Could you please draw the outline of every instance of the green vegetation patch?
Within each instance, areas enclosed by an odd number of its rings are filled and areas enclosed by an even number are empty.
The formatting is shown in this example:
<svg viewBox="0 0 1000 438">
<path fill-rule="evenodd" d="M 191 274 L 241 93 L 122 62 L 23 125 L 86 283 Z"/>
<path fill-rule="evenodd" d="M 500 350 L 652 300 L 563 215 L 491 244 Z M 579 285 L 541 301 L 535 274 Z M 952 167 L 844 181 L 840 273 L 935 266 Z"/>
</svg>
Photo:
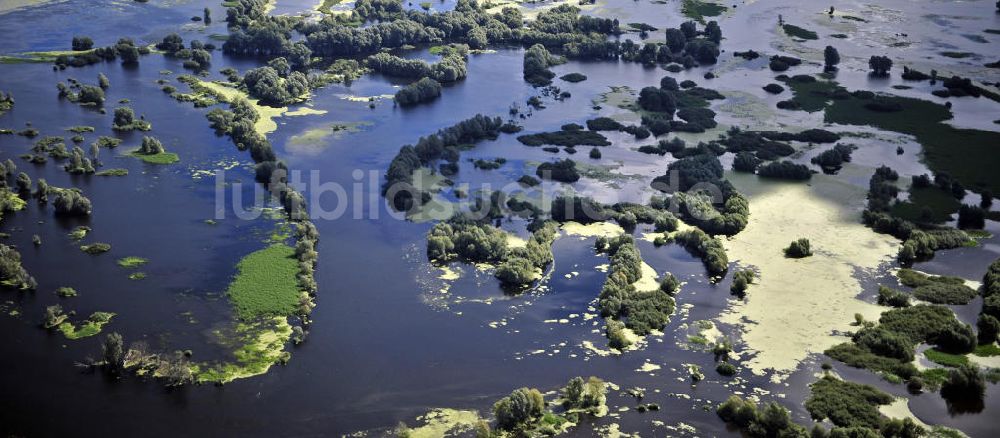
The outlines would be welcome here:
<svg viewBox="0 0 1000 438">
<path fill-rule="evenodd" d="M 142 159 L 146 163 L 162 165 L 177 163 L 180 159 L 178 154 L 169 152 L 162 152 L 154 154 L 143 154 L 138 151 L 130 153 L 131 156 Z"/>
<path fill-rule="evenodd" d="M 116 314 L 109 312 L 94 312 L 89 318 L 78 326 L 68 321 L 64 321 L 57 326 L 58 329 L 67 339 L 74 340 L 92 336 L 100 333 L 104 326 L 109 323 Z"/>
<path fill-rule="evenodd" d="M 72 127 L 66 129 L 66 130 L 71 132 L 78 133 L 90 133 L 95 131 L 95 128 L 91 126 L 74 126 Z"/>
<path fill-rule="evenodd" d="M 298 307 L 300 296 L 296 278 L 298 267 L 293 248 L 284 244 L 278 243 L 247 255 L 237 265 L 237 274 L 228 289 L 227 293 L 240 319 L 246 321 L 262 316 L 285 316 L 293 314 Z"/>
<path fill-rule="evenodd" d="M 712 17 L 719 16 L 728 9 L 726 6 L 700 0 L 684 0 L 682 8 L 682 13 L 688 18 L 704 23 L 704 17 Z"/>
<path fill-rule="evenodd" d="M 798 75 L 790 78 L 778 79 L 787 84 L 794 94 L 793 98 L 790 100 L 795 108 L 807 112 L 815 112 L 820 111 L 826 108 L 832 99 L 842 99 L 850 97 L 849 93 L 835 81 L 828 81 L 805 75 Z"/>
<path fill-rule="evenodd" d="M 908 220 L 912 222 L 925 222 L 944 223 L 951 219 L 951 215 L 957 212 L 962 203 L 950 193 L 935 186 L 930 187 L 912 187 L 909 191 L 910 196 L 908 201 L 895 203 L 890 211 L 893 216 Z"/>
<path fill-rule="evenodd" d="M 973 352 L 974 355 L 980 357 L 987 357 L 1000 356 L 1000 348 L 994 343 L 989 344 L 978 345 Z"/>
<path fill-rule="evenodd" d="M 73 240 L 80 240 L 86 237 L 86 236 L 91 230 L 91 228 L 87 226 L 78 226 L 68 234 L 68 237 Z"/>
<path fill-rule="evenodd" d="M 147 274 L 143 272 L 134 272 L 129 274 L 128 278 L 131 280 L 142 280 L 146 278 Z"/>
<path fill-rule="evenodd" d="M 81 251 L 93 255 L 101 254 L 106 252 L 110 250 L 111 246 L 110 244 L 98 242 L 98 243 L 89 244 L 80 246 Z"/>
<path fill-rule="evenodd" d="M 818 35 L 813 31 L 808 30 L 801 27 L 790 24 L 783 24 L 782 28 L 787 35 L 798 38 L 808 40 L 814 40 L 818 39 Z"/>
<path fill-rule="evenodd" d="M 320 12 L 326 14 L 332 14 L 331 8 L 341 3 L 344 0 L 324 0 L 316 9 Z M 232 2 L 238 5 L 238 2 Z"/>
<path fill-rule="evenodd" d="M 924 382 L 924 386 L 931 388 L 940 388 L 944 382 L 946 382 L 949 378 L 949 370 L 946 368 L 932 368 L 921 372 L 920 376 Z"/>
<path fill-rule="evenodd" d="M 853 343 L 842 343 L 830 348 L 824 352 L 824 354 L 847 365 L 856 368 L 865 369 L 884 374 L 889 374 L 904 377 L 910 377 L 918 371 L 912 364 L 893 358 L 877 355 Z"/>
<path fill-rule="evenodd" d="M 227 383 L 236 379 L 265 374 L 274 363 L 286 363 L 290 358 L 290 353 L 283 349 L 292 336 L 293 330 L 284 316 L 277 316 L 266 320 L 253 323 L 238 323 L 232 336 L 226 335 L 224 340 L 234 340 L 238 344 L 233 352 L 233 360 L 220 363 L 206 363 L 191 365 L 191 372 L 198 383 Z"/>
<path fill-rule="evenodd" d="M 925 351 L 924 354 L 927 359 L 938 364 L 950 367 L 956 367 L 968 364 L 968 360 L 965 355 L 953 354 L 943 352 L 932 348 Z"/>
<path fill-rule="evenodd" d="M 127 268 L 132 268 L 144 265 L 148 263 L 148 259 L 143 258 L 134 256 L 127 256 L 129 257 L 124 257 L 117 260 L 117 264 L 122 267 Z"/>
<path fill-rule="evenodd" d="M 581 82 L 587 80 L 587 76 L 580 73 L 575 72 L 573 73 L 566 74 L 560 77 L 561 80 L 568 82 L 574 83 Z"/>
<path fill-rule="evenodd" d="M 958 284 L 935 282 L 917 287 L 913 293 L 913 296 L 921 300 L 937 304 L 964 305 L 972 301 L 977 295 L 977 291 L 963 284 Z"/>
<path fill-rule="evenodd" d="M 602 134 L 592 131 L 576 130 L 564 131 L 546 132 L 522 135 L 517 137 L 518 141 L 525 145 L 535 147 L 547 144 L 570 147 L 583 145 L 594 146 L 608 146 L 612 144 Z"/>
<path fill-rule="evenodd" d="M 811 394 L 804 405 L 814 419 L 821 420 L 829 418 L 832 423 L 841 427 L 860 427 L 879 428 L 881 421 L 881 415 L 878 409 L 878 405 L 890 404 L 895 399 L 891 395 L 881 391 L 873 386 L 843 381 L 832 376 L 827 375 L 811 385 Z"/>
<path fill-rule="evenodd" d="M 63 298 L 76 297 L 78 294 L 74 288 L 70 287 L 61 287 L 56 290 L 56 295 Z"/>
<path fill-rule="evenodd" d="M 945 172 L 960 180 L 965 186 L 990 190 L 994 193 L 1000 193 L 1000 173 L 995 170 L 1000 167 L 1000 154 L 996 154 L 996 145 L 1000 143 L 1000 132 L 956 128 L 943 122 L 952 118 L 951 111 L 944 106 L 929 101 L 890 95 L 878 95 L 868 99 L 856 97 L 835 101 L 826 110 L 824 121 L 830 123 L 873 126 L 880 129 L 913 135 L 923 147 L 925 161 L 935 174 Z M 878 110 L 886 107 L 899 108 L 894 111 Z"/>
<path fill-rule="evenodd" d="M 96 172 L 95 175 L 98 176 L 127 176 L 129 172 L 127 169 L 121 168 L 114 168 L 112 169 L 108 169 Z"/>
<path fill-rule="evenodd" d="M 943 51 L 938 54 L 947 57 L 957 59 L 961 59 L 973 56 L 976 54 L 969 52 Z"/>
</svg>

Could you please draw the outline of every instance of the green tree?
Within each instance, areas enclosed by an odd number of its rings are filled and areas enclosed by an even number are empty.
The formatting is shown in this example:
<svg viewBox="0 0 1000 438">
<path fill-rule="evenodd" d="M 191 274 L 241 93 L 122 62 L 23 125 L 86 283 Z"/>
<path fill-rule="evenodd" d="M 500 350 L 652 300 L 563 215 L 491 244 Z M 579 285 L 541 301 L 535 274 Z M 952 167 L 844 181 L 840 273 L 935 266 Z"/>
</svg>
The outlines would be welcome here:
<svg viewBox="0 0 1000 438">
<path fill-rule="evenodd" d="M 891 59 L 885 56 L 880 56 L 874 55 L 869 58 L 869 66 L 874 76 L 887 76 L 893 64 Z"/>
<path fill-rule="evenodd" d="M 122 336 L 118 332 L 114 332 L 107 335 L 102 345 L 102 356 L 105 364 L 112 373 L 119 373 L 124 367 L 124 357 L 125 355 Z"/>
<path fill-rule="evenodd" d="M 509 396 L 503 398 L 494 404 L 493 410 L 497 423 L 497 427 L 502 430 L 513 430 L 527 422 L 542 415 L 545 403 L 542 395 L 537 389 L 519 388 L 511 393 Z"/>
<path fill-rule="evenodd" d="M 72 38 L 72 50 L 77 51 L 81 51 L 90 50 L 93 46 L 93 42 L 91 38 L 86 36 L 76 36 Z"/>
<path fill-rule="evenodd" d="M 839 53 L 836 48 L 827 45 L 824 51 L 825 69 L 827 71 L 831 71 L 836 70 L 837 66 L 840 61 L 840 57 Z"/>
</svg>

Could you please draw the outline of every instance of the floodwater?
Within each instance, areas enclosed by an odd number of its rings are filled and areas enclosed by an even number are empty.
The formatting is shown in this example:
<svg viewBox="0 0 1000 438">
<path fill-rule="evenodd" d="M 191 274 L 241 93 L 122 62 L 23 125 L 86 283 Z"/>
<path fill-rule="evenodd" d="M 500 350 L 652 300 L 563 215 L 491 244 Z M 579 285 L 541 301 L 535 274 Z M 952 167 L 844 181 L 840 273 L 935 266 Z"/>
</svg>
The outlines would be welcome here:
<svg viewBox="0 0 1000 438">
<path fill-rule="evenodd" d="M 0 90 L 16 95 L 15 109 L 0 117 L 0 128 L 23 129 L 28 123 L 46 135 L 73 136 L 64 129 L 77 125 L 95 126 L 82 145 L 111 133 L 111 116 L 58 99 L 55 83 L 72 78 L 94 84 L 99 71 L 109 76 L 108 108 L 121 98 L 154 125 L 151 133 L 182 158 L 178 164 L 156 167 L 124 155 L 141 140 L 142 133 L 127 133 L 118 149 L 100 151 L 104 168 L 128 168 L 128 177 L 71 176 L 52 162 L 36 166 L 18 158 L 33 142 L 20 136 L 0 135 L 0 159 L 13 158 L 21 171 L 59 187 L 79 187 L 94 203 L 94 214 L 85 220 L 61 219 L 31 201 L 26 211 L 4 214 L 2 228 L 40 284 L 37 293 L 0 293 L 0 371 L 0 427 L 7 434 L 36 436 L 112 434 L 242 436 L 330 436 L 362 431 L 385 432 L 434 408 L 474 409 L 487 416 L 493 401 L 524 385 L 554 391 L 574 376 L 595 375 L 624 388 L 645 387 L 644 403 L 660 403 L 660 412 L 617 411 L 636 402 L 614 390 L 608 395 L 612 414 L 580 426 L 571 435 L 591 436 L 596 428 L 618 423 L 622 432 L 654 436 L 738 436 L 716 417 L 713 407 L 734 392 L 783 403 L 803 425 L 810 422 L 802 403 L 824 357 L 811 355 L 781 384 L 742 368 L 735 379 L 717 375 L 711 353 L 687 341 L 699 321 L 714 320 L 730 306 L 729 279 L 710 284 L 701 263 L 675 244 L 658 248 L 639 240 L 642 257 L 661 275 L 670 271 L 685 283 L 677 297 L 678 310 L 662 335 L 650 335 L 641 350 L 605 356 L 583 345 L 606 346 L 600 318 L 588 319 L 605 275 L 595 268 L 608 260 L 592 251 L 594 238 L 562 237 L 554 243 L 555 262 L 548 281 L 536 293 L 506 297 L 491 276 L 461 265 L 462 276 L 443 294 L 440 270 L 426 262 L 423 237 L 432 224 L 398 220 L 378 198 L 378 181 L 400 146 L 478 113 L 505 116 L 511 104 L 539 93 L 521 80 L 521 49 L 511 48 L 470 56 L 467 80 L 446 87 L 439 101 L 405 110 L 379 99 L 374 107 L 346 97 L 391 95 L 401 83 L 376 75 L 315 90 L 308 106 L 326 114 L 278 118 L 278 130 L 268 136 L 287 166 L 321 182 L 360 188 L 361 203 L 306 187 L 312 205 L 330 210 L 347 201 L 347 216 L 314 220 L 322 236 L 316 273 L 319 291 L 308 341 L 291 349 L 292 361 L 263 375 L 220 386 L 196 386 L 166 390 L 155 382 L 133 377 L 112 381 L 99 373 L 81 373 L 73 363 L 100 354 L 100 336 L 74 341 L 38 328 L 45 306 L 60 303 L 80 318 L 98 310 L 118 313 L 105 330 L 122 333 L 127 341 L 145 340 L 156 352 L 191 348 L 197 361 L 224 358 L 228 351 L 213 341 L 212 331 L 233 318 L 224 293 L 240 257 L 263 247 L 276 224 L 273 219 L 240 219 L 230 210 L 216 219 L 217 169 L 230 202 L 234 186 L 248 203 L 256 191 L 249 156 L 212 131 L 202 110 L 168 97 L 155 81 L 165 79 L 184 91 L 174 78 L 185 71 L 178 60 L 149 54 L 133 69 L 112 62 L 54 72 L 49 64 L 0 64 Z M 768 55 L 781 52 L 820 62 L 825 44 L 837 44 L 843 59 L 837 80 L 849 89 L 871 89 L 941 102 L 922 85 L 894 91 L 901 79 L 871 80 L 865 73 L 869 54 L 884 53 L 904 64 L 996 82 L 1000 73 L 979 66 L 998 57 L 998 36 L 981 31 L 1000 28 L 990 2 L 832 2 L 838 11 L 866 18 L 868 23 L 831 19 L 819 5 L 763 0 L 742 3 L 719 18 L 725 37 L 720 65 L 672 75 L 727 94 L 727 100 L 713 102 L 722 131 L 732 125 L 791 130 L 821 125 L 821 115 L 775 110 L 774 104 L 788 95 L 772 96 L 760 89 L 774 78 L 765 65 L 731 57 L 732 51 L 754 49 Z M 177 31 L 188 41 L 227 33 L 221 4 L 190 1 L 102 2 L 67 0 L 0 14 L 0 54 L 67 49 L 73 35 L 88 35 L 101 47 L 125 35 L 145 44 Z M 603 115 L 628 117 L 613 105 L 592 106 L 613 86 L 641 87 L 658 84 L 665 70 L 624 63 L 570 62 L 554 68 L 557 76 L 580 71 L 590 79 L 576 84 L 555 80 L 572 97 L 563 101 L 543 98 L 546 107 L 519 121 L 530 134 Z M 598 165 L 609 166 L 609 177 L 582 179 L 571 188 L 604 201 L 646 201 L 653 192 L 647 184 L 674 158 L 640 154 L 633 149 L 652 142 L 614 134 Z M 555 155 L 519 144 L 511 134 L 464 152 L 456 182 L 501 187 Z M 864 189 L 873 168 L 888 163 L 905 175 L 927 173 L 913 140 L 890 132 L 858 138 L 854 161 L 834 178 Z M 955 412 L 935 392 L 914 397 L 910 409 L 925 423 L 953 426 L 974 437 L 989 437 L 1000 409 L 1000 389 L 990 384 L 982 413 Z M 943 252 L 917 269 L 978 280 L 1000 250 L 997 237 L 978 247 Z M 683 22 L 678 3 L 617 0 L 586 8 L 587 13 L 665 27 Z M 996 130 L 996 103 L 983 99 L 953 99 L 956 126 Z M 295 148 L 290 138 L 335 123 L 358 128 L 323 138 L 317 147 Z M 95 257 L 81 252 L 66 234 L 80 224 L 94 228 L 82 243 L 108 242 L 112 252 Z M 887 262 L 874 273 L 858 273 L 859 296 L 872 302 L 878 283 L 893 282 Z M 837 365 L 839 375 L 903 396 L 906 391 L 867 372 Z M 775 26 L 778 12 L 788 22 L 818 31 L 820 41 L 792 42 Z M 114 260 L 126 256 L 148 257 L 145 280 L 133 280 Z M 214 52 L 211 79 L 225 66 L 244 70 L 259 65 L 259 60 L 230 58 Z M 278 2 L 273 14 L 312 12 L 316 2 Z M 465 159 L 507 157 L 500 170 L 477 170 Z M 937 56 L 941 50 L 969 51 L 982 59 L 980 63 Z M 701 365 L 707 378 L 693 386 L 685 365 Z M 215 20 L 210 26 L 189 21 L 207 5 Z M 955 310 L 967 323 L 979 311 L 977 301 Z M 81 295 L 61 300 L 52 291 L 72 285 Z M 505 221 L 503 228 L 525 236 L 523 220 Z M 742 350 L 736 326 L 718 327 Z M 817 73 L 821 67 L 807 63 L 787 73 Z M 799 144 L 803 163 L 817 151 Z M 565 190 L 567 185 L 545 182 L 546 192 Z M 833 127 L 838 132 L 873 132 L 859 127 Z M 826 37 L 832 33 L 850 34 L 846 41 Z M 40 248 L 30 244 L 33 233 L 42 237 Z M 710 69 L 720 76 L 709 81 L 701 76 Z M 431 59 L 424 49 L 406 55 Z M 572 158 L 585 163 L 587 147 Z M 907 153 L 896 156 L 898 144 L 906 144 Z M 981 35 L 988 45 L 962 35 Z M 908 43 L 886 49 L 888 40 Z M 686 136 L 689 143 L 712 136 Z"/>
</svg>

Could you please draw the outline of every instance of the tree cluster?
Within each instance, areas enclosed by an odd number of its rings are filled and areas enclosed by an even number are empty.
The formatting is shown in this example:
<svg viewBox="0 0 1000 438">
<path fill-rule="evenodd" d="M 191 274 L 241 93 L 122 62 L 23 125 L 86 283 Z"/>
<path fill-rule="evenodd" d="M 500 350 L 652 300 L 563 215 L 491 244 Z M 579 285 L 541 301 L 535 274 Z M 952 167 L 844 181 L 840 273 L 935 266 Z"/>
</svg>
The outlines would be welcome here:
<svg viewBox="0 0 1000 438">
<path fill-rule="evenodd" d="M 60 55 L 56 57 L 54 68 L 64 69 L 66 66 L 81 67 L 105 61 L 112 61 L 120 57 L 123 65 L 134 65 L 138 63 L 139 56 L 147 54 L 151 51 L 146 47 L 137 47 L 131 39 L 127 38 L 121 38 L 113 45 L 98 48 L 72 55 Z"/>
<path fill-rule="evenodd" d="M 564 159 L 551 162 L 540 163 L 536 170 L 536 174 L 539 178 L 553 180 L 568 183 L 579 181 L 580 175 L 576 168 L 576 162 L 570 159 Z"/>
<path fill-rule="evenodd" d="M 21 289 L 22 290 L 33 290 L 37 288 L 37 282 L 23 267 L 21 263 L 21 255 L 15 248 L 0 243 L 0 287 Z"/>
<path fill-rule="evenodd" d="M 430 78 L 442 83 L 453 82 L 464 79 L 467 75 L 467 56 L 464 50 L 455 49 L 451 51 L 438 62 L 433 64 L 417 59 L 406 59 L 382 52 L 378 53 L 367 58 L 366 65 L 374 71 L 391 76 L 411 78 Z"/>
<path fill-rule="evenodd" d="M 302 72 L 292 71 L 283 78 L 276 69 L 269 65 L 248 70 L 243 77 L 242 84 L 247 90 L 250 96 L 260 99 L 261 103 L 277 106 L 283 106 L 298 100 L 309 90 L 309 79 Z"/>
<path fill-rule="evenodd" d="M 802 181 L 811 179 L 813 172 L 807 166 L 789 161 L 784 160 L 767 163 L 758 167 L 757 172 L 759 176 L 767 178 L 793 180 L 798 181 Z"/>
<path fill-rule="evenodd" d="M 114 114 L 112 129 L 116 131 L 130 131 L 134 130 L 147 131 L 151 130 L 151 124 L 141 118 L 136 120 L 134 112 L 131 107 L 119 107 L 115 109 Z"/>
<path fill-rule="evenodd" d="M 441 96 L 442 86 L 438 81 L 430 78 L 424 77 L 404 87 L 397 92 L 394 97 L 395 102 L 402 106 L 410 106 L 431 101 L 436 99 Z"/>
<path fill-rule="evenodd" d="M 388 198 L 393 208 L 399 211 L 409 211 L 413 206 L 421 204 L 429 199 L 429 195 L 420 188 L 413 185 L 413 172 L 424 166 L 429 166 L 442 159 L 449 163 L 457 163 L 460 156 L 458 146 L 464 144 L 472 144 L 485 139 L 495 139 L 504 123 L 500 117 L 493 118 L 479 114 L 426 137 L 421 137 L 415 145 L 404 145 L 390 163 L 386 175 L 386 180 L 381 193 Z"/>
<path fill-rule="evenodd" d="M 659 330 L 666 326 L 675 308 L 675 302 L 671 295 L 659 289 L 651 291 L 638 291 L 634 285 L 642 276 L 642 259 L 632 237 L 624 234 L 614 238 L 598 238 L 595 246 L 598 251 L 608 254 L 610 261 L 609 271 L 598 300 L 598 309 L 603 317 L 623 322 L 625 327 L 642 336 L 649 334 L 653 330 Z M 620 334 L 615 337 L 609 320 L 608 335 L 613 344 L 621 344 Z M 618 348 L 622 346 L 612 345 Z"/>
<path fill-rule="evenodd" d="M 675 235 L 675 240 L 691 253 L 702 260 L 710 276 L 721 276 L 725 274 L 728 269 L 728 257 L 722 244 L 719 240 L 707 234 L 703 231 L 697 228 L 693 228 L 688 230 L 679 232 Z"/>
</svg>

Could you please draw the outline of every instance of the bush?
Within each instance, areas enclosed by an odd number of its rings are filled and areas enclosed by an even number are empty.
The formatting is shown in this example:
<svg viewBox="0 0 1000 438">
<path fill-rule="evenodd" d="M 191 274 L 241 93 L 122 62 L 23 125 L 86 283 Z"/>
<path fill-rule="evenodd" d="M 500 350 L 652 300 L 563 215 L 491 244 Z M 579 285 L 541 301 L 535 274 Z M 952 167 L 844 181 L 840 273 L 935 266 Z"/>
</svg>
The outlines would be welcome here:
<svg viewBox="0 0 1000 438">
<path fill-rule="evenodd" d="M 567 409 L 592 409 L 599 408 L 606 403 L 606 398 L 607 386 L 604 381 L 596 377 L 591 376 L 586 381 L 581 377 L 575 377 L 568 382 L 567 386 L 562 389 L 563 399 L 563 406 Z"/>
<path fill-rule="evenodd" d="M 100 87 L 85 85 L 80 90 L 76 101 L 81 104 L 99 106 L 103 105 L 105 98 L 104 92 Z"/>
<path fill-rule="evenodd" d="M 569 183 L 575 182 L 579 180 L 580 176 L 576 169 L 576 165 L 574 161 L 569 159 L 557 160 L 559 161 L 541 163 L 538 167 L 536 171 L 537 176 L 543 179 L 549 179 Z"/>
<path fill-rule="evenodd" d="M 618 131 L 624 129 L 624 125 L 617 121 L 608 117 L 600 117 L 586 121 L 587 129 L 593 131 Z"/>
<path fill-rule="evenodd" d="M 676 109 L 676 104 L 671 93 L 656 87 L 644 87 L 640 92 L 638 100 L 639 106 L 644 110 L 648 111 L 665 113 L 671 117 Z"/>
<path fill-rule="evenodd" d="M 978 340 L 981 345 L 988 345 L 997 341 L 998 334 L 1000 334 L 1000 320 L 999 320 L 993 316 L 985 314 L 980 314 L 977 320 Z"/>
<path fill-rule="evenodd" d="M 789 411 L 773 401 L 766 405 L 763 409 L 759 409 L 753 401 L 740 399 L 737 395 L 733 395 L 717 407 L 717 413 L 722 420 L 739 428 L 750 436 L 773 437 L 802 437 L 808 434 L 803 427 L 791 422 Z"/>
<path fill-rule="evenodd" d="M 150 123 L 141 119 L 136 119 L 133 110 L 129 107 L 119 107 L 115 109 L 112 128 L 117 131 L 129 131 L 134 130 L 149 131 L 151 127 Z"/>
<path fill-rule="evenodd" d="M 728 268 L 728 258 L 724 248 L 719 240 L 714 238 L 697 228 L 694 228 L 686 231 L 678 232 L 675 239 L 690 252 L 701 259 L 707 270 L 710 276 L 719 276 L 724 274 Z"/>
<path fill-rule="evenodd" d="M 948 379 L 941 385 L 941 395 L 945 398 L 951 400 L 982 400 L 984 395 L 986 382 L 983 374 L 976 365 L 964 364 L 956 368 L 949 370 Z"/>
<path fill-rule="evenodd" d="M 544 410 L 545 404 L 542 394 L 536 389 L 521 388 L 514 391 L 508 396 L 503 398 L 495 403 L 493 407 L 493 412 L 497 422 L 497 427 L 502 430 L 512 430 L 523 424 L 541 416 Z"/>
<path fill-rule="evenodd" d="M 611 144 L 604 136 L 596 132 L 589 131 L 572 130 L 568 131 L 547 132 L 517 136 L 518 141 L 528 146 L 539 146 L 547 144 L 570 147 L 583 145 L 598 146 L 607 146 Z"/>
<path fill-rule="evenodd" d="M 94 44 L 91 38 L 86 36 L 73 36 L 71 47 L 73 51 L 84 51 L 92 49 Z"/>
<path fill-rule="evenodd" d="M 959 208 L 958 221 L 958 228 L 963 229 L 983 229 L 985 225 L 985 220 L 987 216 L 987 211 L 979 206 L 963 205 Z"/>
<path fill-rule="evenodd" d="M 548 86 L 555 74 L 548 69 L 550 66 L 558 64 L 559 60 L 555 57 L 541 44 L 534 44 L 525 51 L 523 65 L 523 74 L 525 81 L 535 86 Z"/>
<path fill-rule="evenodd" d="M 110 244 L 98 242 L 98 243 L 89 244 L 80 246 L 81 251 L 93 255 L 104 253 L 110 250 L 111 246 Z"/>
<path fill-rule="evenodd" d="M 431 101 L 440 97 L 442 88 L 439 82 L 432 79 L 427 78 L 423 78 L 413 83 L 412 83 L 396 92 L 394 100 L 402 106 L 410 106 Z"/>
<path fill-rule="evenodd" d="M 774 94 L 779 94 L 783 92 L 785 88 L 778 84 L 774 83 L 771 83 L 767 85 L 762 88 L 769 93 Z"/>
<path fill-rule="evenodd" d="M 21 255 L 15 248 L 0 243 L 0 288 L 15 288 L 23 290 L 34 290 L 37 286 L 35 279 L 24 269 L 21 263 Z"/>
<path fill-rule="evenodd" d="M 733 164 L 733 170 L 741 172 L 754 173 L 762 162 L 762 160 L 756 157 L 753 152 L 744 151 L 736 154 Z"/>
<path fill-rule="evenodd" d="M 859 346 L 880 356 L 898 359 L 905 362 L 911 362 L 914 357 L 913 344 L 910 339 L 903 335 L 877 327 L 872 328 L 865 328 L 859 331 L 852 336 L 852 341 Z"/>
<path fill-rule="evenodd" d="M 804 404 L 814 420 L 823 420 L 828 418 L 835 425 L 843 427 L 866 427 L 875 429 L 881 426 L 881 417 L 877 405 L 888 404 L 895 400 L 893 396 L 879 390 L 872 386 L 843 381 L 831 376 L 825 376 L 811 385 L 811 394 Z"/>
<path fill-rule="evenodd" d="M 758 175 L 762 177 L 769 178 L 793 180 L 801 181 L 810 179 L 813 173 L 807 166 L 789 161 L 778 161 L 769 163 L 759 167 L 757 171 Z"/>
<path fill-rule="evenodd" d="M 812 252 L 810 247 L 810 243 L 808 239 L 803 238 L 792 242 L 788 247 L 784 249 L 785 256 L 791 258 L 801 258 L 811 256 Z"/>
<path fill-rule="evenodd" d="M 974 299 L 977 295 L 976 291 L 963 284 L 959 284 L 936 282 L 919 286 L 913 293 L 914 297 L 924 301 L 936 304 L 941 304 L 962 305 L 967 304 Z"/>
<path fill-rule="evenodd" d="M 83 216 L 91 214 L 92 207 L 91 201 L 76 190 L 49 188 L 48 192 L 56 191 L 56 196 L 53 202 L 54 209 L 57 215 L 74 216 Z"/>
<path fill-rule="evenodd" d="M 827 173 L 834 173 L 842 167 L 843 163 L 851 161 L 851 154 L 856 147 L 851 145 L 842 145 L 838 144 L 831 149 L 824 151 L 817 156 L 812 158 L 811 162 L 821 167 Z"/>
<path fill-rule="evenodd" d="M 722 362 L 717 365 L 716 370 L 720 375 L 727 376 L 732 376 L 736 374 L 737 370 L 736 366 L 728 362 Z"/>
<path fill-rule="evenodd" d="M 625 333 L 625 324 L 619 320 L 609 319 L 606 325 L 606 330 L 605 334 L 609 341 L 609 347 L 614 349 L 623 350 L 632 345 L 632 343 Z"/>
<path fill-rule="evenodd" d="M 752 283 L 755 276 L 754 272 L 750 270 L 740 270 L 735 273 L 733 279 L 730 289 L 732 294 L 742 298 L 746 295 L 746 291 L 751 283 Z"/>
<path fill-rule="evenodd" d="M 893 307 L 908 307 L 910 304 L 909 299 L 909 295 L 903 292 L 880 285 L 878 295 L 878 304 Z"/>
<path fill-rule="evenodd" d="M 682 191 L 688 191 L 696 184 L 704 182 L 717 182 L 722 178 L 723 168 L 717 157 L 710 154 L 701 154 L 683 158 L 669 164 L 666 175 L 655 177 L 652 183 L 652 187 L 662 190 L 672 189 Z M 671 187 L 671 172 L 676 172 L 678 181 L 678 187 Z"/>
</svg>

